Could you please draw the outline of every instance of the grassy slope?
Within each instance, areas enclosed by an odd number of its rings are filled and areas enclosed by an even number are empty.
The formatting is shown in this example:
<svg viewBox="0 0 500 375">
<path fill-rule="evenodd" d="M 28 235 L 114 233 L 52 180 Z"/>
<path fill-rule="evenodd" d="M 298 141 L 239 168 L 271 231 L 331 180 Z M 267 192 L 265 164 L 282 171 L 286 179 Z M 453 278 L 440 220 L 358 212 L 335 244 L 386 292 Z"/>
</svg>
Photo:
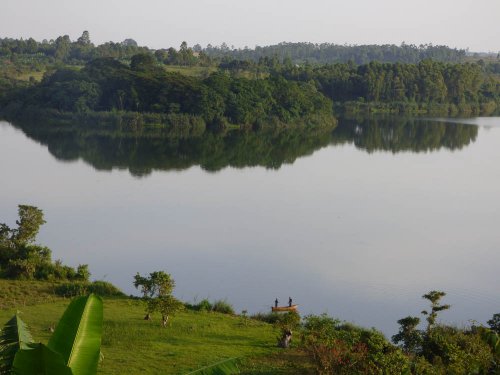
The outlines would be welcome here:
<svg viewBox="0 0 500 375">
<path fill-rule="evenodd" d="M 38 281 L 27 281 L 5 280 L 0 280 L 0 309 L 19 308 L 28 305 L 57 301 L 61 300 L 62 298 L 55 295 L 54 290 L 57 283 L 44 282 Z"/>
<path fill-rule="evenodd" d="M 169 65 L 164 66 L 165 71 L 170 72 L 175 72 L 180 73 L 187 76 L 198 77 L 204 77 L 209 75 L 218 69 L 214 67 L 203 67 L 195 66 L 191 67 L 187 66 Z"/>
<path fill-rule="evenodd" d="M 100 367 L 99 374 L 183 374 L 208 364 L 232 357 L 241 358 L 241 367 L 244 374 L 307 374 L 307 365 L 301 353 L 295 350 L 284 351 L 276 347 L 276 332 L 271 325 L 237 316 L 230 316 L 216 313 L 185 311 L 172 318 L 170 326 L 165 329 L 160 327 L 159 316 L 155 316 L 153 321 L 143 321 L 144 309 L 139 302 L 129 299 L 104 299 L 104 328 L 102 344 L 104 359 Z M 37 305 L 29 304 L 41 299 L 29 300 L 43 290 L 43 282 L 25 282 L 0 280 L 0 303 L 4 300 L 7 285 L 12 296 L 21 290 L 35 290 L 23 299 L 29 303 L 17 306 L 24 321 L 29 324 L 34 338 L 42 342 L 47 342 L 51 334 L 49 329 L 57 323 L 69 301 L 46 294 L 47 301 L 52 302 Z M 9 308 L 0 309 L 0 324 L 4 324 L 17 310 L 11 304 Z M 18 284 L 18 289 L 12 286 Z M 50 289 L 50 284 L 44 286 Z"/>
</svg>

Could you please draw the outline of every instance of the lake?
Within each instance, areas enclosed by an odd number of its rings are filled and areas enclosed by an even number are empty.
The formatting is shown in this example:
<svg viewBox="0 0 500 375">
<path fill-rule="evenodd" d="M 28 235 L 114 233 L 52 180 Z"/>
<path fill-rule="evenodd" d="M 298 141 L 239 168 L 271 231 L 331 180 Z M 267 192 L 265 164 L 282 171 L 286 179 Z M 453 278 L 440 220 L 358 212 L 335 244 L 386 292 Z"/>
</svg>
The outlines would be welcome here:
<svg viewBox="0 0 500 375">
<path fill-rule="evenodd" d="M 268 312 L 276 297 L 285 305 L 290 295 L 302 314 L 324 313 L 368 327 L 376 327 L 389 336 L 397 332 L 397 320 L 408 315 L 417 315 L 428 306 L 421 296 L 431 290 L 443 290 L 449 294 L 442 300 L 453 307 L 439 315 L 444 322 L 466 325 L 471 318 L 483 323 L 500 311 L 500 118 L 448 119 L 388 119 L 344 119 L 334 131 L 238 133 L 199 136 L 135 137 L 72 129 L 42 130 L 35 126 L 16 126 L 0 121 L 0 221 L 15 227 L 18 204 L 31 204 L 43 209 L 47 223 L 42 228 L 37 242 L 52 248 L 53 256 L 72 266 L 88 262 L 93 278 L 114 282 L 127 293 L 136 293 L 132 283 L 134 274 L 162 270 L 172 273 L 176 283 L 175 295 L 183 300 L 226 299 L 239 311 Z"/>
</svg>

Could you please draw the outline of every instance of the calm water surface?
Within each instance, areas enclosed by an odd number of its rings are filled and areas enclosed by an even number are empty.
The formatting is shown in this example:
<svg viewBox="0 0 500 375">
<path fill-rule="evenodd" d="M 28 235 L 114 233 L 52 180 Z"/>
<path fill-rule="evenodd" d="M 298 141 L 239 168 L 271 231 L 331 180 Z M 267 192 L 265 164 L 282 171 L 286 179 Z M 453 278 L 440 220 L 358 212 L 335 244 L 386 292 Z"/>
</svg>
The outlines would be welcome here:
<svg viewBox="0 0 500 375">
<path fill-rule="evenodd" d="M 206 141 L 178 140 L 170 141 L 65 135 L 49 136 L 0 122 L 0 221 L 14 226 L 19 203 L 36 205 L 44 210 L 47 222 L 42 228 L 38 241 L 52 249 L 54 258 L 69 264 L 88 263 L 94 278 L 112 281 L 129 293 L 134 293 L 132 275 L 164 269 L 176 279 L 175 295 L 187 301 L 226 298 L 240 311 L 267 311 L 276 297 L 284 304 L 290 295 L 303 314 L 324 312 L 361 325 L 377 327 L 390 336 L 397 331 L 397 320 L 410 314 L 416 315 L 427 306 L 420 296 L 432 289 L 447 291 L 445 301 L 453 307 L 440 315 L 446 323 L 467 324 L 470 318 L 483 323 L 500 310 L 500 117 L 457 120 L 399 122 L 395 120 L 367 121 L 344 121 L 335 131 L 311 137 L 271 136 L 265 141 L 250 136 Z"/>
</svg>

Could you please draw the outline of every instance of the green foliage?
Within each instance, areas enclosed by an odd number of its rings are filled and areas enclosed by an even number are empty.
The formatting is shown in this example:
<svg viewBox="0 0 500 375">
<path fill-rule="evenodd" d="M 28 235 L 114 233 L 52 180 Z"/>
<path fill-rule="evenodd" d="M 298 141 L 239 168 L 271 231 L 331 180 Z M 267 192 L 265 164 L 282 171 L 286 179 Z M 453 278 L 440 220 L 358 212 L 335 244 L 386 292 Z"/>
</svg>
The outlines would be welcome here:
<svg viewBox="0 0 500 375">
<path fill-rule="evenodd" d="M 237 363 L 237 358 L 230 358 L 199 369 L 195 371 L 189 373 L 186 375 L 231 375 L 240 373 Z"/>
<path fill-rule="evenodd" d="M 416 317 L 408 316 L 408 317 L 398 320 L 400 327 L 399 331 L 396 335 L 392 336 L 392 340 L 395 344 L 402 343 L 401 346 L 403 350 L 407 353 L 418 353 L 421 349 L 422 342 L 423 338 L 422 332 L 417 329 L 417 327 L 420 322 L 420 318 Z"/>
<path fill-rule="evenodd" d="M 169 273 L 161 271 L 156 271 L 149 274 L 149 277 L 144 277 L 137 273 L 134 277 L 134 286 L 141 289 L 142 299 L 146 306 L 146 310 L 147 314 L 145 319 L 149 320 L 152 313 L 159 312 L 162 316 L 162 324 L 165 328 L 167 324 L 169 316 L 173 315 L 184 308 L 184 304 L 173 296 L 172 293 L 175 286 L 175 282 Z"/>
<path fill-rule="evenodd" d="M 67 282 L 59 284 L 55 287 L 54 292 L 58 295 L 64 297 L 69 297 L 82 296 L 87 295 L 91 293 L 103 297 L 123 297 L 124 295 L 122 291 L 115 286 L 109 282 L 103 281 L 96 281 L 92 282 Z"/>
<path fill-rule="evenodd" d="M 53 334 L 48 343 L 48 348 L 62 355 L 65 363 L 71 368 L 74 375 L 90 375 L 96 373 L 99 361 L 102 330 L 103 312 L 102 300 L 98 297 L 92 294 L 86 297 L 78 297 L 71 302 L 58 324 Z"/>
<path fill-rule="evenodd" d="M 4 374 L 9 373 L 9 371 L 12 367 L 16 353 L 22 349 L 24 350 L 29 349 L 28 344 L 34 341 L 25 323 L 20 318 L 17 313 L 12 319 L 8 321 L 0 331 L 0 374 Z"/>
<path fill-rule="evenodd" d="M 11 240 L 17 244 L 22 245 L 34 242 L 39 231 L 40 226 L 46 223 L 43 217 L 43 212 L 36 207 L 27 205 L 18 205 L 18 212 L 19 218 L 16 222 L 19 228 L 12 230 Z"/>
<path fill-rule="evenodd" d="M 62 265 L 61 261 L 52 262 L 51 257 L 51 251 L 49 248 L 34 244 L 41 225 L 45 223 L 42 210 L 36 207 L 27 205 L 18 205 L 18 212 L 19 218 L 16 222 L 17 228 L 11 229 L 6 223 L 0 223 L 0 277 L 5 277 L 17 279 L 73 279 L 87 281 L 90 275 L 87 265 L 79 265 L 76 271 L 70 267 Z"/>
<path fill-rule="evenodd" d="M 288 311 L 290 312 L 280 313 L 276 314 L 276 321 L 273 323 L 275 327 L 279 328 L 282 332 L 295 330 L 300 324 L 301 318 L 299 314 L 295 311 Z"/>
<path fill-rule="evenodd" d="M 189 304 L 186 305 L 188 309 L 194 310 L 197 311 L 211 311 L 212 309 L 212 303 L 207 299 L 203 299 L 198 303 L 193 305 Z"/>
<path fill-rule="evenodd" d="M 489 320 L 488 320 L 487 324 L 490 326 L 491 330 L 495 331 L 496 333 L 500 334 L 500 313 L 496 313 L 498 314 L 494 314 L 492 318 Z"/>
<path fill-rule="evenodd" d="M 416 317 L 407 317 L 398 321 L 401 327 L 399 333 L 392 338 L 395 343 L 402 342 L 402 347 L 411 357 L 412 374 L 482 374 L 493 373 L 497 370 L 496 333 L 483 327 L 473 327 L 469 329 L 461 329 L 454 327 L 436 324 L 437 313 L 450 308 L 450 306 L 440 304 L 440 299 L 447 294 L 441 291 L 431 291 L 422 297 L 431 302 L 431 310 L 421 312 L 427 316 L 428 327 L 424 332 L 417 329 L 420 319 Z"/>
<path fill-rule="evenodd" d="M 408 358 L 397 348 L 391 345 L 380 332 L 373 329 L 368 330 L 348 324 L 343 324 L 339 321 L 325 315 L 316 316 L 312 315 L 306 317 L 303 329 L 302 345 L 315 365 L 318 374 L 328 374 L 332 373 L 339 374 L 365 373 L 384 374 L 402 374 L 407 372 L 409 368 Z"/>
<path fill-rule="evenodd" d="M 268 313 L 257 313 L 252 315 L 251 318 L 252 319 L 264 322 L 271 324 L 275 324 L 280 318 L 280 314 L 275 312 L 270 312 Z"/>
<path fill-rule="evenodd" d="M 332 116 L 332 103 L 316 89 L 314 84 L 290 81 L 280 77 L 273 77 L 255 80 L 232 77 L 221 72 L 215 73 L 205 79 L 185 76 L 181 74 L 168 72 L 159 68 L 151 55 L 147 54 L 133 55 L 130 67 L 115 60 L 107 58 L 96 59 L 87 63 L 83 69 L 62 68 L 44 77 L 41 83 L 12 94 L 10 103 L 23 103 L 21 108 L 17 108 L 16 113 L 23 114 L 29 106 L 49 111 L 78 114 L 82 114 L 93 111 L 121 111 L 166 114 L 181 114 L 197 116 L 210 125 L 218 126 L 225 121 L 240 125 L 248 125 L 275 118 L 284 123 L 288 123 L 306 116 L 320 114 Z"/>
<path fill-rule="evenodd" d="M 262 368 L 272 373 L 283 373 L 282 369 L 291 368 L 297 370 L 297 365 L 287 358 L 273 358 L 280 351 L 275 346 L 275 332 L 270 325 L 254 321 L 245 326 L 241 325 L 241 317 L 214 313 L 201 313 L 194 311 L 184 310 L 176 314 L 174 323 L 167 330 L 159 329 L 158 325 L 140 319 L 143 308 L 135 299 L 105 299 L 102 343 L 101 350 L 104 355 L 97 373 L 105 375 L 140 374 L 186 374 L 199 368 L 231 358 L 240 358 L 238 366 L 243 374 L 256 373 L 255 367 Z M 48 328 L 55 325 L 68 304 L 67 300 L 62 299 L 40 305 L 23 307 L 23 320 L 29 323 L 35 338 L 46 344 L 51 334 Z M 0 309 L 0 322 L 6 322 L 13 314 L 13 310 Z M 295 349 L 289 353 L 295 356 Z M 299 361 L 303 357 L 297 353 Z M 299 370 L 294 373 L 304 373 Z"/>
<path fill-rule="evenodd" d="M 185 305 L 188 309 L 196 311 L 204 311 L 211 312 L 209 311 L 225 314 L 234 315 L 235 313 L 233 306 L 225 300 L 218 300 L 211 302 L 207 299 L 202 299 L 199 303 L 195 304 L 191 304 L 187 303 Z"/>
<path fill-rule="evenodd" d="M 457 64 L 445 63 L 427 60 L 412 64 L 371 62 L 365 65 L 343 64 L 336 64 L 316 66 L 292 66 L 284 68 L 275 73 L 288 79 L 304 82 L 314 81 L 321 92 L 335 102 L 346 103 L 345 108 L 357 112 L 363 110 L 369 112 L 375 111 L 392 112 L 436 113 L 453 114 L 458 112 L 469 115 L 476 113 L 490 106 L 498 107 L 500 96 L 500 86 L 497 79 L 492 77 L 478 64 L 473 63 Z"/>
<path fill-rule="evenodd" d="M 44 303 L 53 302 L 62 299 L 56 295 L 54 290 L 58 283 L 54 282 L 27 280 L 16 280 L 0 279 L 0 311 L 6 311 L 9 309 L 19 308 L 21 306 L 26 306 Z"/>
<path fill-rule="evenodd" d="M 423 347 L 423 355 L 427 361 L 433 365 L 439 371 L 455 374 L 487 373 L 493 358 L 492 353 L 487 343 L 482 340 L 481 335 L 475 332 L 455 328 L 447 326 L 434 326 L 430 332 L 425 336 Z"/>
<path fill-rule="evenodd" d="M 208 46 L 201 51 L 213 58 L 222 58 L 225 62 L 233 59 L 259 62 L 263 65 L 274 66 L 279 63 L 277 56 L 284 56 L 283 65 L 310 63 L 324 64 L 338 62 L 364 64 L 374 61 L 387 62 L 416 63 L 425 59 L 432 59 L 438 61 L 450 61 L 459 62 L 463 60 L 466 54 L 466 50 L 453 49 L 446 46 L 426 45 L 409 45 L 404 43 L 399 46 L 395 45 L 340 45 L 329 43 L 316 44 L 307 42 L 295 43 L 284 42 L 276 45 L 264 46 L 257 46 L 253 49 L 246 48 L 242 49 L 231 49 L 224 43 L 220 46 Z"/>
<path fill-rule="evenodd" d="M 212 311 L 225 314 L 229 314 L 233 315 L 235 314 L 233 306 L 228 302 L 225 300 L 217 300 L 212 303 Z"/>
<path fill-rule="evenodd" d="M 40 375 L 73 375 L 71 368 L 66 365 L 62 357 L 59 353 L 53 351 L 41 343 L 37 344 L 31 343 L 28 350 L 21 350 L 17 352 L 12 368 L 12 372 L 17 375 L 31 375 L 35 374 Z"/>
<path fill-rule="evenodd" d="M 150 313 L 159 312 L 162 316 L 162 324 L 165 328 L 167 325 L 169 317 L 184 309 L 184 304 L 179 300 L 170 294 L 165 295 L 161 295 L 148 301 L 148 306 L 147 311 Z"/>
<path fill-rule="evenodd" d="M 13 373 L 23 375 L 43 374 L 52 375 L 91 375 L 96 373 L 100 355 L 103 313 L 102 302 L 100 298 L 93 295 L 76 298 L 68 306 L 47 345 L 34 343 L 25 325 L 17 315 L 8 322 L 2 333 L 0 351 L 1 367 L 2 373 L 10 373 L 11 368 Z"/>
<path fill-rule="evenodd" d="M 449 309 L 451 305 L 441 305 L 440 302 L 441 298 L 447 294 L 441 291 L 432 291 L 422 296 L 422 298 L 429 300 L 431 303 L 431 309 L 429 312 L 425 310 L 421 313 L 427 316 L 427 323 L 428 321 L 427 331 L 429 332 L 434 325 L 436 321 L 438 312 Z"/>
</svg>

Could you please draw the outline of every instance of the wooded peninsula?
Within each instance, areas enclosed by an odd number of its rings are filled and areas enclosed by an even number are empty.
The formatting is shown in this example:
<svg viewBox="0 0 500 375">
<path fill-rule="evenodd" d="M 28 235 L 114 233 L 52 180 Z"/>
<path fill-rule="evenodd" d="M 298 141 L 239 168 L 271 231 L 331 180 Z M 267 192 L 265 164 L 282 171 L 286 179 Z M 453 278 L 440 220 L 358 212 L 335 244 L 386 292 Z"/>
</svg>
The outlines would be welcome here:
<svg viewBox="0 0 500 375">
<path fill-rule="evenodd" d="M 297 125 L 330 127 L 335 125 L 335 114 L 367 112 L 456 115 L 492 114 L 500 105 L 500 59 L 481 60 L 466 55 L 465 51 L 432 45 L 416 46 L 339 46 L 327 44 L 285 43 L 275 46 L 238 50 L 225 46 L 189 47 L 184 41 L 178 50 L 174 48 L 154 50 L 139 46 L 132 38 L 119 43 L 107 43 L 97 46 L 91 42 L 88 32 L 73 42 L 66 35 L 50 41 L 0 39 L 0 114 L 5 118 L 27 117 L 55 119 L 69 121 L 86 119 L 96 123 L 125 122 L 133 129 L 149 124 L 197 128 L 260 127 L 270 124 L 274 126 Z"/>
</svg>

